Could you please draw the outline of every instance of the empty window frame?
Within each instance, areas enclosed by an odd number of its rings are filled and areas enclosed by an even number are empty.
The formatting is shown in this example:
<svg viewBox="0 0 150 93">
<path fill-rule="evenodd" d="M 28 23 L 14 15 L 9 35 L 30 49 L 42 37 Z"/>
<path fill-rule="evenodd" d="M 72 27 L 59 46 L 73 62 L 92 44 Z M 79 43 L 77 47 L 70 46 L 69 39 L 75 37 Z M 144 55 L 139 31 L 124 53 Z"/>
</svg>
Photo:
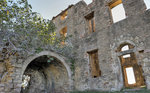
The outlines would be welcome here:
<svg viewBox="0 0 150 93">
<path fill-rule="evenodd" d="M 64 11 L 61 15 L 60 19 L 63 20 L 65 20 L 68 16 L 68 11 Z"/>
<path fill-rule="evenodd" d="M 129 54 L 125 54 L 127 55 L 123 55 L 123 58 L 128 58 L 132 56 Z"/>
<path fill-rule="evenodd" d="M 126 16 L 124 8 L 122 2 L 122 0 L 113 0 L 113 1 L 109 3 L 109 7 L 110 7 L 113 20 L 114 24 L 115 23 L 122 20 L 126 18 Z"/>
<path fill-rule="evenodd" d="M 90 33 L 93 32 L 95 32 L 95 21 L 94 12 L 91 13 L 86 16 L 85 17 L 88 22 L 88 26 Z"/>
<path fill-rule="evenodd" d="M 121 50 L 122 51 L 128 51 L 129 49 L 129 45 L 126 45 L 122 47 Z M 130 54 L 126 54 L 122 56 L 124 57 L 122 58 L 127 58 L 132 56 Z"/>
<path fill-rule="evenodd" d="M 94 1 L 92 0 L 85 0 L 86 4 L 88 5 L 92 3 Z"/>
<path fill-rule="evenodd" d="M 146 8 L 149 9 L 150 9 L 150 0 L 144 0 L 145 4 L 146 4 Z"/>
<path fill-rule="evenodd" d="M 119 51 L 122 52 L 127 51 L 127 54 L 122 53 L 124 54 L 120 56 L 120 59 L 123 72 L 124 80 L 125 87 L 132 87 L 130 88 L 134 87 L 138 87 L 143 86 L 145 85 L 144 80 L 142 73 L 142 70 L 141 65 L 140 67 L 137 63 L 136 57 L 134 52 L 132 51 L 129 52 L 129 50 L 134 48 L 134 46 L 130 44 L 123 44 L 119 47 Z"/>
<path fill-rule="evenodd" d="M 135 84 L 136 82 L 134 72 L 133 67 L 129 67 L 125 68 L 127 76 L 128 84 Z"/>
<path fill-rule="evenodd" d="M 121 51 L 125 51 L 129 50 L 129 45 L 126 45 L 122 47 L 121 50 Z"/>
<path fill-rule="evenodd" d="M 93 78 L 96 78 L 100 76 L 101 74 L 101 72 L 99 66 L 98 54 L 98 50 L 93 50 L 95 51 L 88 52 L 90 61 L 90 69 L 91 67 L 90 71 Z"/>
<path fill-rule="evenodd" d="M 62 40 L 61 44 L 64 45 L 65 43 L 65 39 L 67 36 L 67 27 L 65 27 L 60 30 L 60 35 L 62 39 Z"/>
</svg>

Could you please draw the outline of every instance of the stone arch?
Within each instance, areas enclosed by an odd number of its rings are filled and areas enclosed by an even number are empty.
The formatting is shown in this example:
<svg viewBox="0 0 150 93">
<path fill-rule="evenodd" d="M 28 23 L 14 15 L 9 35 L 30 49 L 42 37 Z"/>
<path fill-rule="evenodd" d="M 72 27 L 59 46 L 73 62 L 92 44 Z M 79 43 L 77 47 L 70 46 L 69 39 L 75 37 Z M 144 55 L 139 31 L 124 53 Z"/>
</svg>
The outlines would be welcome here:
<svg viewBox="0 0 150 93">
<path fill-rule="evenodd" d="M 31 62 L 37 58 L 41 57 L 42 56 L 47 55 L 53 57 L 58 60 L 60 61 L 58 62 L 62 62 L 61 63 L 65 68 L 67 72 L 68 78 L 67 83 L 68 81 L 69 87 L 70 90 L 71 86 L 71 71 L 69 65 L 65 62 L 66 58 L 57 54 L 57 53 L 49 51 L 43 51 L 39 53 L 29 57 L 23 62 L 23 65 L 21 73 L 21 77 L 22 77 L 26 69 Z"/>
<path fill-rule="evenodd" d="M 124 40 L 120 42 L 117 42 L 116 49 L 114 49 L 118 51 L 116 52 L 120 52 L 121 48 L 125 45 L 128 45 L 132 47 L 130 48 L 136 48 L 135 44 L 131 41 L 129 40 Z"/>
<path fill-rule="evenodd" d="M 133 49 L 135 46 L 134 45 L 127 42 L 125 42 L 121 44 L 120 45 L 117 50 L 120 52 L 121 52 L 121 50 L 124 46 L 128 45 L 129 47 L 129 49 Z"/>
<path fill-rule="evenodd" d="M 56 58 L 57 59 L 61 62 L 63 62 L 61 63 L 65 66 L 68 73 L 68 77 L 71 78 L 71 71 L 69 66 L 65 61 L 65 57 L 63 57 L 53 52 L 49 51 L 43 51 L 39 53 L 34 55 L 35 56 L 32 56 L 28 58 L 23 62 L 22 73 L 21 72 L 22 76 L 24 72 L 29 63 L 33 60 L 41 56 L 45 55 L 49 55 Z"/>
</svg>

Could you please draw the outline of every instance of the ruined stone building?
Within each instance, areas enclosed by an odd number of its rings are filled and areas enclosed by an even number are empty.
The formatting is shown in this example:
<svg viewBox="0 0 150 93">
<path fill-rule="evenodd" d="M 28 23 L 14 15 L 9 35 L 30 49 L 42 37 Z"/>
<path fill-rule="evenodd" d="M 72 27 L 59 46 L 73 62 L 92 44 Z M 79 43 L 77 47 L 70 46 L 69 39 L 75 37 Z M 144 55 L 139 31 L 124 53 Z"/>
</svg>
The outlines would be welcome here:
<svg viewBox="0 0 150 93">
<path fill-rule="evenodd" d="M 74 70 L 71 69 L 72 65 L 68 58 L 66 57 L 51 51 L 43 51 L 39 53 L 23 58 L 16 58 L 16 55 L 9 58 L 5 60 L 7 64 L 1 63 L 0 73 L 3 73 L 0 86 L 0 93 L 50 93 L 55 91 L 59 93 L 75 90 L 88 90 L 111 91 L 118 91 L 124 88 L 140 88 L 145 87 L 150 90 L 150 11 L 147 7 L 144 0 L 93 0 L 92 4 L 87 5 L 83 0 L 74 5 L 71 5 L 66 9 L 52 19 L 57 28 L 57 35 L 66 37 L 67 36 L 72 35 L 71 40 L 70 39 L 73 49 L 70 53 L 74 53 L 75 62 L 73 66 L 75 67 Z M 22 80 L 27 72 L 31 79 L 29 88 L 27 90 L 23 90 L 22 85 Z M 52 57 L 53 61 L 47 64 L 48 56 Z M 114 12 L 116 7 L 120 7 L 119 11 Z M 65 46 L 68 42 L 64 41 L 61 43 Z M 115 19 L 116 15 L 120 15 L 118 19 Z M 5 64 L 6 68 L 2 68 Z M 7 78 L 3 77 L 7 75 Z"/>
</svg>

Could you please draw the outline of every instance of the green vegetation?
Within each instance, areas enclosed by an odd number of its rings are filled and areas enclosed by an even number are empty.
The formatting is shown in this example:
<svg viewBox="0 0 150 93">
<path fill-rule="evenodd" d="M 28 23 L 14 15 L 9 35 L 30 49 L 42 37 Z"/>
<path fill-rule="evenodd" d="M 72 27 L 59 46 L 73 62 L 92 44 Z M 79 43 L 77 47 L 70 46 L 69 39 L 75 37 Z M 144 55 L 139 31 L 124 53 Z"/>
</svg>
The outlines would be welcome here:
<svg viewBox="0 0 150 93">
<path fill-rule="evenodd" d="M 70 69 L 71 69 L 73 73 L 71 74 L 74 75 L 75 73 L 75 59 L 71 58 L 70 60 L 67 60 L 71 62 L 71 64 Z"/>
<path fill-rule="evenodd" d="M 25 50 L 29 52 L 30 52 L 30 47 L 34 47 L 37 48 L 41 47 L 45 44 L 51 44 L 51 45 L 55 43 L 55 41 L 58 41 L 58 38 L 56 37 L 55 28 L 56 30 L 54 23 L 53 25 L 52 21 L 44 19 L 38 13 L 34 12 L 32 12 L 32 6 L 28 4 L 28 1 L 26 0 L 0 0 L 0 33 L 2 36 L 3 41 L 1 43 L 9 42 L 10 45 L 16 50 L 24 49 Z M 37 45 L 38 42 L 38 47 Z"/>
<path fill-rule="evenodd" d="M 121 91 L 109 92 L 105 92 L 93 91 L 81 91 L 83 92 L 79 91 L 74 91 L 69 93 L 150 93 L 150 90 L 143 89 L 141 90 L 129 91 Z"/>
<path fill-rule="evenodd" d="M 21 53 L 27 53 L 29 54 L 38 53 L 44 50 L 49 50 L 47 49 L 63 54 L 67 51 L 69 55 L 71 47 L 62 47 L 61 42 L 63 41 L 62 37 L 60 37 L 56 36 L 56 31 L 55 33 L 56 28 L 52 21 L 42 18 L 39 13 L 33 12 L 32 11 L 32 7 L 28 2 L 27 0 L 0 0 L 0 41 L 1 39 L 0 44 L 1 46 L 6 45 L 4 44 L 9 43 L 9 46 L 11 46 L 11 50 L 12 49 L 16 51 L 24 51 Z M 65 39 L 66 41 L 66 38 Z"/>
</svg>

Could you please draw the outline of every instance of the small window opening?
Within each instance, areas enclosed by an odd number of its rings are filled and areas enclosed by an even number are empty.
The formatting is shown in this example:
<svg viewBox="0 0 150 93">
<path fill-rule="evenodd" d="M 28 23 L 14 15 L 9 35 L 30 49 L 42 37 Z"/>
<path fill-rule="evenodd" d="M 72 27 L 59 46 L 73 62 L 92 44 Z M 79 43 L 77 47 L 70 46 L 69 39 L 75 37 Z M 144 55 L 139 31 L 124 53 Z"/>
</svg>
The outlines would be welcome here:
<svg viewBox="0 0 150 93">
<path fill-rule="evenodd" d="M 122 0 L 113 0 L 113 1 L 109 3 L 109 6 L 111 10 L 113 21 L 115 23 L 122 20 L 126 18 L 126 16 L 124 8 L 122 2 Z"/>
<path fill-rule="evenodd" d="M 123 58 L 130 58 L 132 56 L 129 54 L 125 54 L 127 55 L 123 55 Z"/>
<path fill-rule="evenodd" d="M 88 52 L 90 61 L 91 73 L 91 74 L 93 78 L 97 78 L 97 77 L 101 76 L 101 72 L 99 67 L 98 54 L 98 50 L 94 50 L 96 51 Z"/>
<path fill-rule="evenodd" d="M 125 43 L 121 45 L 120 46 L 118 49 L 119 52 L 127 51 L 134 48 L 134 46 L 128 43 Z"/>
<path fill-rule="evenodd" d="M 135 84 L 136 82 L 134 72 L 133 67 L 128 67 L 127 69 L 126 67 L 126 72 L 127 76 L 128 84 Z"/>
<path fill-rule="evenodd" d="M 129 50 L 129 46 L 127 45 L 126 45 L 122 47 L 121 50 L 121 51 L 125 51 Z"/>
<path fill-rule="evenodd" d="M 64 45 L 65 43 L 65 39 L 67 36 L 67 27 L 65 27 L 60 30 L 60 35 L 62 39 L 62 40 L 61 44 Z"/>
<path fill-rule="evenodd" d="M 61 20 L 65 20 L 68 16 L 68 11 L 66 11 L 62 14 L 61 15 Z"/>
<path fill-rule="evenodd" d="M 67 27 L 65 27 L 60 30 L 60 34 L 64 37 L 68 36 L 67 35 Z"/>
<path fill-rule="evenodd" d="M 90 32 L 91 34 L 91 32 L 95 32 L 95 21 L 94 12 L 93 12 L 88 15 L 84 17 L 88 20 L 88 25 Z"/>
<path fill-rule="evenodd" d="M 94 1 L 92 0 L 83 0 L 85 1 L 88 6 L 90 4 Z"/>
<path fill-rule="evenodd" d="M 121 48 L 121 52 L 126 51 L 128 51 L 130 49 L 129 46 L 130 45 L 125 45 Z M 121 57 L 126 58 L 132 57 L 131 56 L 131 54 L 126 54 Z"/>
<path fill-rule="evenodd" d="M 147 10 L 150 9 L 150 0 L 144 0 L 144 1 L 146 5 Z"/>
</svg>

